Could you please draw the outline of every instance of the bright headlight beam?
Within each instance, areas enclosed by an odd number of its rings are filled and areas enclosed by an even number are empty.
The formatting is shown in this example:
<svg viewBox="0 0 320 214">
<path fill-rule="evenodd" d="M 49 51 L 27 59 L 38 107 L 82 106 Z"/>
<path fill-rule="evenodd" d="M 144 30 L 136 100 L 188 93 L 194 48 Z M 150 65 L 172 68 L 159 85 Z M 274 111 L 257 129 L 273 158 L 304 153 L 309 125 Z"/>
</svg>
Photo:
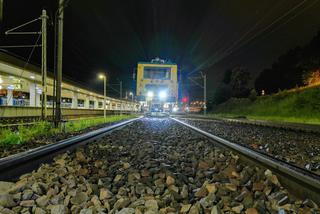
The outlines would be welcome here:
<svg viewBox="0 0 320 214">
<path fill-rule="evenodd" d="M 167 92 L 165 91 L 160 91 L 159 94 L 159 98 L 161 99 L 165 99 L 167 96 Z"/>
<path fill-rule="evenodd" d="M 154 95 L 152 91 L 148 91 L 147 93 L 147 97 L 152 98 Z"/>
</svg>

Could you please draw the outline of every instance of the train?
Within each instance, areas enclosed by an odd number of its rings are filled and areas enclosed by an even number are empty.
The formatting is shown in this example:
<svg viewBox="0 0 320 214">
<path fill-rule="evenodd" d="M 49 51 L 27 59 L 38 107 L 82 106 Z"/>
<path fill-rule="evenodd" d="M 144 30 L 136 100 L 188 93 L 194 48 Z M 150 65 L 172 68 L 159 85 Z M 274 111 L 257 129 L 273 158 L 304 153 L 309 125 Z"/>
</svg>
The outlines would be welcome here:
<svg viewBox="0 0 320 214">
<path fill-rule="evenodd" d="M 178 102 L 178 68 L 177 64 L 159 58 L 155 58 L 149 62 L 137 62 L 136 92 L 137 98 L 143 110 L 149 112 L 173 112 L 177 108 Z"/>
</svg>

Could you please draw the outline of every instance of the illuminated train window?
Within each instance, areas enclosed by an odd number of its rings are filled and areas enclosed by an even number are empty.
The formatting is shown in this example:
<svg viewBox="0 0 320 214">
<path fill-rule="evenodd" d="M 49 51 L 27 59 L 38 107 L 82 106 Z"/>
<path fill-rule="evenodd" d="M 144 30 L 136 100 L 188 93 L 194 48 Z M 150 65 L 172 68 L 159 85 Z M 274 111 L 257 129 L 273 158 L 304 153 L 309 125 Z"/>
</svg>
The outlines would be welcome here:
<svg viewBox="0 0 320 214">
<path fill-rule="evenodd" d="M 144 78 L 147 79 L 157 79 L 166 80 L 170 80 L 171 76 L 171 68 L 169 67 L 145 67 L 144 70 Z"/>
</svg>

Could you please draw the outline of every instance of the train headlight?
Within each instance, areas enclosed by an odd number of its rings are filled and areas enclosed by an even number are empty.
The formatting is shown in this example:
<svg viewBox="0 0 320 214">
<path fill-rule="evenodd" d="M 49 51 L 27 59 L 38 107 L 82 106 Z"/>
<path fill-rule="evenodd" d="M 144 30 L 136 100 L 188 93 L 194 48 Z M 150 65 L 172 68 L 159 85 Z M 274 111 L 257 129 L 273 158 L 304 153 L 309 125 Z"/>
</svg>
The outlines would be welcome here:
<svg viewBox="0 0 320 214">
<path fill-rule="evenodd" d="M 167 92 L 165 91 L 160 91 L 159 94 L 159 98 L 162 99 L 166 99 L 167 97 Z"/>
<path fill-rule="evenodd" d="M 154 95 L 152 91 L 148 91 L 147 93 L 147 97 L 150 98 L 152 98 Z"/>
</svg>

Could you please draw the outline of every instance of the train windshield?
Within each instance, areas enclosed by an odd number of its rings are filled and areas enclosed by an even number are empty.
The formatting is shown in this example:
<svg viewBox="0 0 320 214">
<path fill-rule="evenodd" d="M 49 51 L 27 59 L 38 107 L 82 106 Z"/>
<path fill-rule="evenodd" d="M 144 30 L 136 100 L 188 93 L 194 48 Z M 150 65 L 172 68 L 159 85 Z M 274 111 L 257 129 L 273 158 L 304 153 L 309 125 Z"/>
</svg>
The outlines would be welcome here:
<svg viewBox="0 0 320 214">
<path fill-rule="evenodd" d="M 155 79 L 166 80 L 170 80 L 171 75 L 171 68 L 169 67 L 145 67 L 144 70 L 144 78 L 147 79 Z"/>
</svg>

